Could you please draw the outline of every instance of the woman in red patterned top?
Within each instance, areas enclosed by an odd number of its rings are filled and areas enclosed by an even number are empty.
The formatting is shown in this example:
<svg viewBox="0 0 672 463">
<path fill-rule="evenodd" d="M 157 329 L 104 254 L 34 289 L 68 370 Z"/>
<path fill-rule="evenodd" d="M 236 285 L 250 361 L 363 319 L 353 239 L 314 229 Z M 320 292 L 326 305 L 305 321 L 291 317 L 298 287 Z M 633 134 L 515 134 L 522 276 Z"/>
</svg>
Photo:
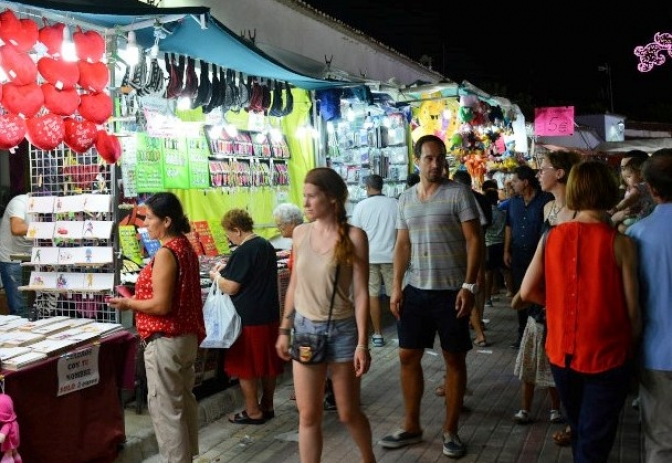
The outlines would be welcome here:
<svg viewBox="0 0 672 463">
<path fill-rule="evenodd" d="M 158 443 L 161 461 L 176 463 L 191 463 L 192 457 L 198 454 L 198 406 L 192 390 L 194 385 L 194 365 L 199 345 L 205 336 L 201 297 L 198 257 L 185 235 L 191 227 L 178 198 L 173 193 L 158 193 L 146 200 L 146 217 L 144 223 L 151 239 L 159 240 L 162 245 L 148 265 L 143 268 L 137 280 L 134 298 L 121 297 L 109 299 L 109 304 L 120 310 L 134 310 L 136 329 L 145 344 L 144 358 L 148 390 L 148 406 Z"/>
<path fill-rule="evenodd" d="M 616 434 L 620 414 L 634 374 L 633 358 L 641 327 L 640 310 L 638 302 L 637 251 L 634 242 L 611 226 L 606 212 L 618 201 L 618 186 L 607 165 L 597 161 L 584 161 L 571 168 L 566 189 L 566 207 L 578 212 L 575 218 L 555 226 L 541 239 L 521 286 L 520 294 L 523 300 L 546 305 L 547 337 L 545 345 L 554 379 L 571 429 L 571 442 L 575 463 L 607 463 Z"/>
</svg>

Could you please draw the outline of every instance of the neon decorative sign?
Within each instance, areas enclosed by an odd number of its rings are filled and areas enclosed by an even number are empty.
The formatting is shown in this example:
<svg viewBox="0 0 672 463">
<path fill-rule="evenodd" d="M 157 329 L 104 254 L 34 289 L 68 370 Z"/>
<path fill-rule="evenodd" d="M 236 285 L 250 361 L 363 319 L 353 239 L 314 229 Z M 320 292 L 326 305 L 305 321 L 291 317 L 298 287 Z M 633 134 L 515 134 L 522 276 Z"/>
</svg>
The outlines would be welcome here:
<svg viewBox="0 0 672 463">
<path fill-rule="evenodd" d="M 654 35 L 654 41 L 644 46 L 636 46 L 633 53 L 641 60 L 637 67 L 640 72 L 650 72 L 655 66 L 659 66 L 665 63 L 668 57 L 672 57 L 672 33 L 661 33 L 659 32 Z"/>
</svg>

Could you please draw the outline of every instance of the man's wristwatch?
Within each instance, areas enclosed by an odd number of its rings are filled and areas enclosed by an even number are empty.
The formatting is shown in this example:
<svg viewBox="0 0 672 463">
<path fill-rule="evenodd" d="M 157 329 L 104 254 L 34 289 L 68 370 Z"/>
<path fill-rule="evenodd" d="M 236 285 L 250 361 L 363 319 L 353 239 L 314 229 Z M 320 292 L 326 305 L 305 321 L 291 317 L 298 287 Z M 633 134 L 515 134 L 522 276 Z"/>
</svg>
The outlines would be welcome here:
<svg viewBox="0 0 672 463">
<path fill-rule="evenodd" d="M 465 289 L 475 295 L 479 292 L 479 287 L 477 283 L 471 283 L 473 284 L 467 283 L 463 283 L 462 285 L 462 289 Z"/>
</svg>

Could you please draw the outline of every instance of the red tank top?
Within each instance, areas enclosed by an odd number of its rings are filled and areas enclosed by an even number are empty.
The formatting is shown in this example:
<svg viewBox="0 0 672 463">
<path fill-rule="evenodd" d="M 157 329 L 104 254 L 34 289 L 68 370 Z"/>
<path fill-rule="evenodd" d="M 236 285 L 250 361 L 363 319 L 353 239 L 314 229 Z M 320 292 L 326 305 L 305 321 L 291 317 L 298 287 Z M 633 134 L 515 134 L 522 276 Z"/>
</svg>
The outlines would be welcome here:
<svg viewBox="0 0 672 463">
<path fill-rule="evenodd" d="M 180 236 L 162 245 L 173 253 L 178 262 L 178 280 L 174 291 L 172 311 L 166 315 L 159 316 L 136 312 L 135 318 L 138 334 L 144 339 L 156 332 L 162 332 L 165 336 L 172 337 L 193 333 L 197 335 L 199 344 L 205 337 L 205 328 L 203 316 L 198 257 L 188 239 L 184 236 Z M 152 273 L 154 261 L 153 259 L 143 268 L 138 277 L 135 288 L 135 298 L 139 300 L 145 300 L 153 298 Z"/>
<path fill-rule="evenodd" d="M 621 270 L 614 257 L 614 242 L 617 231 L 606 224 L 596 223 L 567 222 L 554 227 L 548 235 L 545 247 L 545 268 L 547 331 L 546 349 L 551 363 L 565 368 L 567 356 L 571 356 L 570 368 L 581 373 L 599 373 L 622 365 L 632 354 L 631 324 L 627 311 Z"/>
</svg>

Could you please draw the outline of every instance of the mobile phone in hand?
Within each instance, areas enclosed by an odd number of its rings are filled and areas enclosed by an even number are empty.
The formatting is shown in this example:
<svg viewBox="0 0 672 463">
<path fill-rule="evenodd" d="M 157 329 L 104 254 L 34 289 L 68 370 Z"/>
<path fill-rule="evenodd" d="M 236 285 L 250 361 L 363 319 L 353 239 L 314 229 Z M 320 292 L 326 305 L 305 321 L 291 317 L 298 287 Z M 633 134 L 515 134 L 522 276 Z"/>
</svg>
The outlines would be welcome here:
<svg viewBox="0 0 672 463">
<path fill-rule="evenodd" d="M 130 298 L 133 297 L 133 292 L 125 285 L 117 285 L 115 288 L 118 294 L 124 297 Z"/>
</svg>

